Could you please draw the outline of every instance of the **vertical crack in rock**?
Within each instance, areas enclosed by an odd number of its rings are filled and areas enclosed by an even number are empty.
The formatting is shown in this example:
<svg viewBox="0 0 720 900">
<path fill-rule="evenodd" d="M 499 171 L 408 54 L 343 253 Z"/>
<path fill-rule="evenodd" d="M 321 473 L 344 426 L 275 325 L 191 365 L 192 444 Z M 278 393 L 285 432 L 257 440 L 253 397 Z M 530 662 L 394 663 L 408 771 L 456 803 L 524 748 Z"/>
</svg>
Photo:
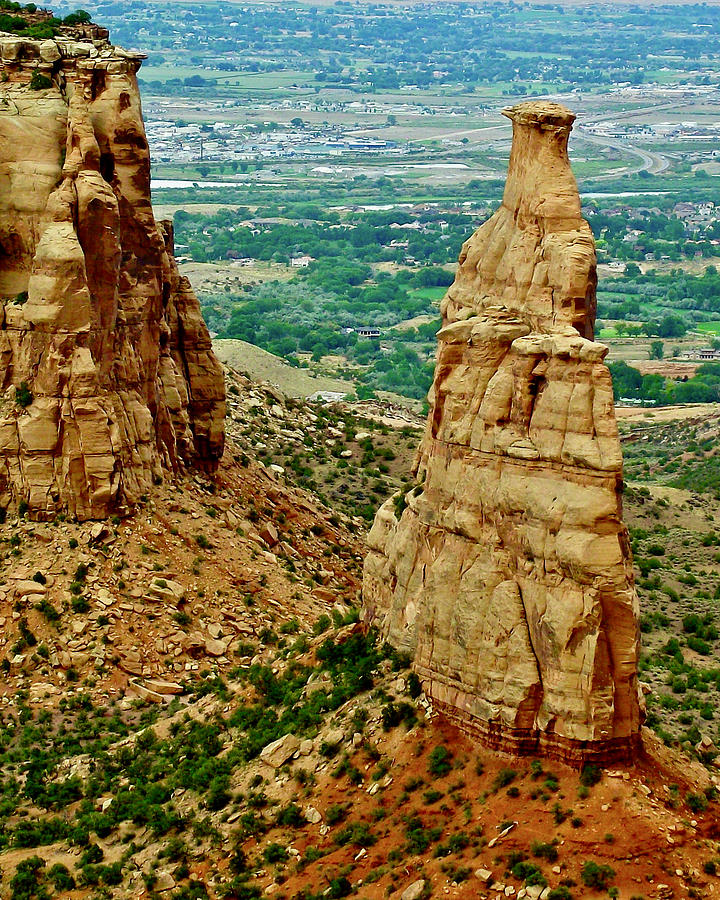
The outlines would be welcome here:
<svg viewBox="0 0 720 900">
<path fill-rule="evenodd" d="M 129 510 L 161 474 L 187 465 L 213 471 L 223 453 L 225 400 L 223 376 L 190 284 L 179 275 L 173 255 L 172 224 L 155 222 L 150 201 L 150 164 L 136 77 L 143 56 L 112 47 L 105 30 L 90 24 L 68 29 L 50 41 L 0 34 L 0 311 L 0 377 L 5 393 L 0 399 L 0 507 L 27 502 L 31 516 L 48 519 L 63 509 L 83 520 Z M 37 73 L 51 79 L 52 87 L 34 91 L 30 81 Z"/>
<path fill-rule="evenodd" d="M 409 492 L 399 521 L 390 500 L 380 508 L 370 533 L 363 585 L 364 619 L 380 628 L 383 638 L 414 655 L 414 664 L 437 708 L 494 748 L 515 752 L 545 752 L 574 763 L 633 757 L 637 747 L 641 713 L 637 679 L 639 641 L 638 612 L 627 533 L 622 518 L 622 461 L 605 347 L 593 340 L 596 280 L 595 247 L 569 163 L 566 147 L 574 116 L 559 104 L 529 101 L 504 112 L 513 122 L 513 142 L 502 205 L 462 247 L 457 275 L 441 305 L 442 325 L 427 427 L 414 468 L 421 488 Z"/>
</svg>

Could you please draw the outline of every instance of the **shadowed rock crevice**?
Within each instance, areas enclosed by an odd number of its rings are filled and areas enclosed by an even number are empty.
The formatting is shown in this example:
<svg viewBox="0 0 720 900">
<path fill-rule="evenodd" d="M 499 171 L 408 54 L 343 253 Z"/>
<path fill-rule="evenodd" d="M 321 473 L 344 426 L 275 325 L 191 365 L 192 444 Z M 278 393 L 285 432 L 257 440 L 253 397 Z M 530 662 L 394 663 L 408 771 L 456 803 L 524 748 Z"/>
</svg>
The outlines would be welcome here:
<svg viewBox="0 0 720 900">
<path fill-rule="evenodd" d="M 515 752 L 547 752 L 573 762 L 627 758 L 635 753 L 641 717 L 637 678 L 639 638 L 638 613 L 627 534 L 622 518 L 622 464 L 609 371 L 603 362 L 608 348 L 593 341 L 596 278 L 594 238 L 581 213 L 580 199 L 566 151 L 574 115 L 558 104 L 531 101 L 505 111 L 513 123 L 513 142 L 502 206 L 463 246 L 457 276 L 441 305 L 443 320 L 427 427 L 415 469 L 422 489 L 411 491 L 399 521 L 391 500 L 380 509 L 370 534 L 363 589 L 365 619 L 377 625 L 387 641 L 414 654 L 414 664 L 436 706 L 492 747 Z"/>
<path fill-rule="evenodd" d="M 0 507 L 26 503 L 33 518 L 48 518 L 63 510 L 84 520 L 127 510 L 166 472 L 190 465 L 213 471 L 223 453 L 225 396 L 222 371 L 214 356 L 196 297 L 175 264 L 171 223 L 155 223 L 150 202 L 150 167 L 136 78 L 142 57 L 109 45 L 105 31 L 85 25 L 76 35 L 41 41 L 0 34 L 0 149 L 0 304 L 3 326 L 0 336 L 0 379 L 7 390 L 0 404 Z M 53 87 L 34 91 L 29 84 L 37 72 L 50 77 Z"/>
</svg>

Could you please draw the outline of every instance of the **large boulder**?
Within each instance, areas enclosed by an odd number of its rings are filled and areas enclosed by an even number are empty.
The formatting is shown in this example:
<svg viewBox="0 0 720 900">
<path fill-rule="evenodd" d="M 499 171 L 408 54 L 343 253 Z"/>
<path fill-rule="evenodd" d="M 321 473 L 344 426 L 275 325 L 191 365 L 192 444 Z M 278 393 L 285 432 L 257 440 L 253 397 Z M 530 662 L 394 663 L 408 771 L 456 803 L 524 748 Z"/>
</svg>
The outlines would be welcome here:
<svg viewBox="0 0 720 900">
<path fill-rule="evenodd" d="M 292 734 L 287 734 L 265 746 L 260 754 L 260 759 L 266 764 L 275 768 L 279 768 L 291 759 L 300 748 L 300 740 Z"/>
</svg>

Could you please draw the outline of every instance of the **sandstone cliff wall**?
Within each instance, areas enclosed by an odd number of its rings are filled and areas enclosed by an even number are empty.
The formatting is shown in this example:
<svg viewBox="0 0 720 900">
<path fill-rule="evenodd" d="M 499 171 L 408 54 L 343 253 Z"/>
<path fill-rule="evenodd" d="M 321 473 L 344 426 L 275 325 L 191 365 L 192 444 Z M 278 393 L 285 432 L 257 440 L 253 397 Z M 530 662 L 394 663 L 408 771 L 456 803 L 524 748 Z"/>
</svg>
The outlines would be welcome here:
<svg viewBox="0 0 720 900">
<path fill-rule="evenodd" d="M 525 103 L 506 112 L 513 122 L 513 144 L 502 206 L 462 247 L 457 275 L 441 306 L 443 321 L 427 426 L 416 464 L 417 485 L 407 496 L 399 521 L 392 499 L 379 510 L 370 535 L 363 585 L 364 615 L 391 643 L 414 654 L 414 665 L 436 705 L 491 746 L 511 751 L 548 752 L 571 761 L 628 757 L 634 753 L 640 721 L 637 676 L 639 638 L 637 601 L 621 503 L 622 461 L 609 372 L 603 361 L 608 349 L 593 341 L 596 275 L 593 236 L 581 213 L 579 196 L 566 151 L 573 114 L 554 103 Z"/>
<path fill-rule="evenodd" d="M 142 57 L 110 46 L 103 30 L 86 26 L 75 35 L 40 42 L 0 33 L 0 456 L 0 508 L 27 503 L 30 514 L 43 519 L 63 509 L 83 520 L 126 510 L 164 472 L 188 464 L 213 469 L 224 451 L 224 381 L 190 284 L 178 272 L 173 256 L 171 224 L 155 222 L 150 203 L 150 163 L 136 78 Z"/>
</svg>

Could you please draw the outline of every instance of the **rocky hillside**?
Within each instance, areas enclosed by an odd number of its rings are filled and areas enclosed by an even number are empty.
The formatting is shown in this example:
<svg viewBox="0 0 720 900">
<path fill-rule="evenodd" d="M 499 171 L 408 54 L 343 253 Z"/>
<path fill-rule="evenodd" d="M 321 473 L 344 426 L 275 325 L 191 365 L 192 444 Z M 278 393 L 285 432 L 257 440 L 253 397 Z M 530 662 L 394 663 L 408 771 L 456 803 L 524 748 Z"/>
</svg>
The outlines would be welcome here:
<svg viewBox="0 0 720 900">
<path fill-rule="evenodd" d="M 313 497 L 285 484 L 272 469 L 253 462 L 239 452 L 231 453 L 212 480 L 200 475 L 155 486 L 134 517 L 91 524 L 74 523 L 61 515 L 49 523 L 36 523 L 26 517 L 6 519 L 3 581 L 0 590 L 0 647 L 6 676 L 0 695 L 10 699 L 25 688 L 40 698 L 63 697 L 69 683 L 91 678 L 94 690 L 108 700 L 129 693 L 154 700 L 178 691 L 177 679 L 185 679 L 202 668 L 201 660 L 209 656 L 221 672 L 248 655 L 247 640 L 274 643 L 279 626 L 307 630 L 323 615 L 345 616 L 357 600 L 362 548 L 346 517 L 332 513 Z"/>
<path fill-rule="evenodd" d="M 1 527 L 5 550 L 2 569 L 3 679 L 0 712 L 0 896 L 221 898 L 420 897 L 600 897 L 617 887 L 621 897 L 714 897 L 713 866 L 720 865 L 713 782 L 707 770 L 685 758 L 681 763 L 648 733 L 644 740 L 651 756 L 628 769 L 574 771 L 560 764 L 481 751 L 435 711 L 404 657 L 357 628 L 363 522 L 333 511 L 296 483 L 294 468 L 251 460 L 247 442 L 262 422 L 268 453 L 284 440 L 296 447 L 361 447 L 333 435 L 340 419 L 356 437 L 362 423 L 349 411 L 289 402 L 275 388 L 229 375 L 230 433 L 225 459 L 215 476 L 198 475 L 157 484 L 134 516 L 95 524 L 74 523 L 61 515 L 47 524 L 10 516 Z M 370 425 L 372 445 L 393 437 Z M 409 464 L 411 451 L 395 441 L 400 463 Z M 360 483 L 365 469 L 355 464 L 347 476 Z M 637 515 L 650 512 L 647 497 Z"/>
</svg>

